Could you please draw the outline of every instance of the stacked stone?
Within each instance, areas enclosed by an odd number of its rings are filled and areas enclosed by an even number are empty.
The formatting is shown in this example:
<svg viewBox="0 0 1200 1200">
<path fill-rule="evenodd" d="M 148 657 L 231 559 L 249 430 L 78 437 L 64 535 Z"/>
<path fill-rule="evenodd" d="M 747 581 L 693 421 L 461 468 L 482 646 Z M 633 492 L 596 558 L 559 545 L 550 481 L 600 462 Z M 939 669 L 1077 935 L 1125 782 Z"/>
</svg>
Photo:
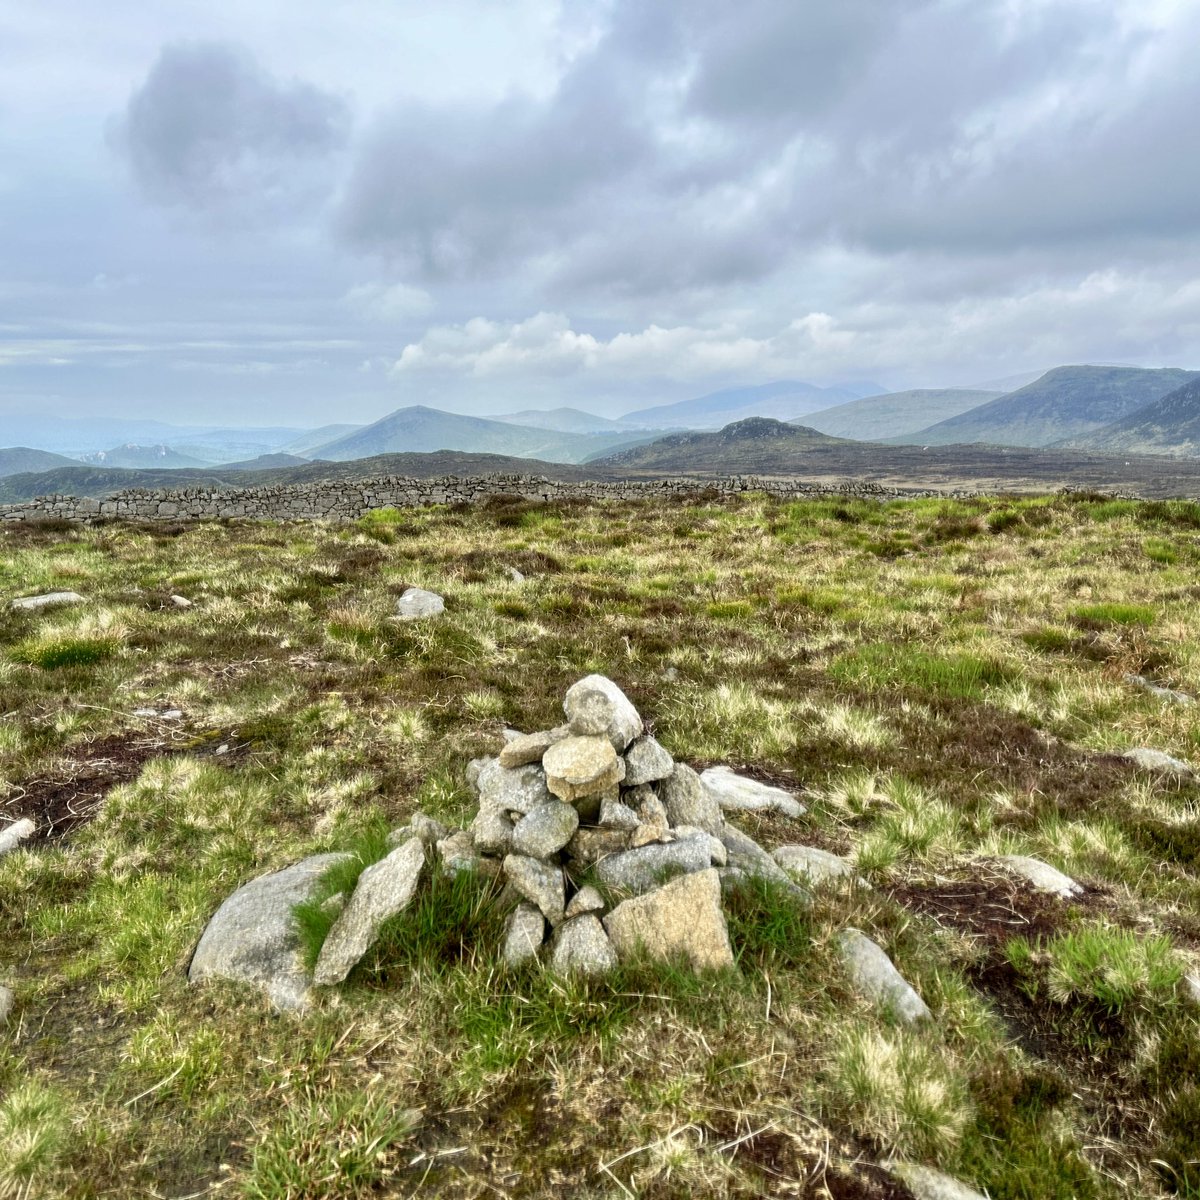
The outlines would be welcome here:
<svg viewBox="0 0 1200 1200">
<path fill-rule="evenodd" d="M 676 761 L 645 729 L 636 708 L 615 683 L 594 674 L 571 686 L 564 701 L 565 724 L 547 731 L 512 736 L 498 757 L 472 763 L 472 780 L 479 793 L 479 808 L 472 825 L 443 848 L 462 866 L 500 874 L 520 900 L 509 918 L 503 958 L 510 967 L 544 955 L 553 970 L 600 974 L 642 950 L 663 958 L 683 957 L 697 969 L 732 965 L 733 957 L 721 904 L 722 880 L 746 869 L 732 860 L 726 841 L 733 841 L 717 799 L 690 767 Z M 608 893 L 629 897 L 609 909 L 597 887 L 583 882 L 589 876 Z M 758 851 L 773 875 L 787 878 L 766 852 Z"/>
</svg>

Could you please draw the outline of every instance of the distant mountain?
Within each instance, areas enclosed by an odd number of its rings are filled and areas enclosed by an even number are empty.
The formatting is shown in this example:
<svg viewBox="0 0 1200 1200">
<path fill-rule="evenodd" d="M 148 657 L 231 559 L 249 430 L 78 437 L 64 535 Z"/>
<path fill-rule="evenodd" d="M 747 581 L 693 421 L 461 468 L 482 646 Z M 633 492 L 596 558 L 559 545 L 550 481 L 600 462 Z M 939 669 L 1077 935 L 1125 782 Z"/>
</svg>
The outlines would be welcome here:
<svg viewBox="0 0 1200 1200">
<path fill-rule="evenodd" d="M 313 450 L 313 458 L 343 461 L 390 453 L 453 450 L 499 454 L 557 462 L 579 462 L 599 452 L 629 443 L 632 435 L 627 431 L 612 433 L 565 433 L 510 424 L 501 421 L 448 413 L 422 405 L 396 410 L 375 423 Z"/>
<path fill-rule="evenodd" d="M 222 471 L 258 471 L 308 465 L 310 460 L 301 456 L 282 453 L 263 454 L 253 459 L 220 464 Z"/>
<path fill-rule="evenodd" d="M 623 420 L 614 420 L 569 407 L 561 407 L 550 410 L 524 410 L 514 413 L 497 415 L 492 419 L 509 424 L 521 425 L 526 427 L 568 433 L 590 433 L 628 430 L 632 427 Z"/>
<path fill-rule="evenodd" d="M 82 456 L 82 461 L 90 465 L 118 468 L 141 469 L 194 467 L 208 466 L 207 462 L 176 451 L 164 444 L 146 446 L 132 443 L 127 443 L 108 450 Z"/>
<path fill-rule="evenodd" d="M 1145 405 L 1123 418 L 1090 433 L 1064 441 L 1061 445 L 1096 450 L 1137 454 L 1166 454 L 1178 456 L 1200 456 L 1200 376 L 1151 403 Z"/>
<path fill-rule="evenodd" d="M 51 470 L 57 467 L 74 465 L 74 461 L 64 456 L 26 447 L 0 448 L 0 478 L 28 472 Z"/>
<path fill-rule="evenodd" d="M 0 415 L 0 442 L 33 446 L 40 449 L 78 456 L 103 451 L 118 444 L 167 445 L 200 461 L 222 461 L 248 457 L 280 448 L 281 444 L 303 434 L 304 430 L 292 427 L 233 428 L 212 425 L 194 426 L 168 424 L 157 420 L 99 417 L 69 418 L 37 413 Z"/>
<path fill-rule="evenodd" d="M 1046 374 L 1047 368 L 1038 370 L 1023 372 L 999 378 L 973 382 L 963 385 L 962 390 L 985 391 L 992 391 L 1003 394 L 1016 390 L 1036 381 Z"/>
<path fill-rule="evenodd" d="M 627 413 L 621 419 L 625 424 L 642 428 L 689 428 L 716 429 L 744 418 L 758 416 L 789 420 L 845 402 L 880 393 L 884 390 L 877 385 L 866 383 L 824 388 L 800 381 L 779 381 L 758 386 L 725 389 L 696 398 Z"/>
<path fill-rule="evenodd" d="M 959 389 L 918 389 L 858 399 L 806 415 L 801 423 L 828 435 L 866 441 L 899 437 L 974 408 L 998 397 L 1002 392 Z"/>
<path fill-rule="evenodd" d="M 1154 369 L 1101 366 L 1064 366 L 1049 371 L 1034 382 L 961 414 L 894 440 L 925 445 L 942 445 L 977 442 L 1003 445 L 1041 447 L 1085 434 L 1119 420 L 1195 378 L 1199 373 L 1174 368 Z"/>
<path fill-rule="evenodd" d="M 677 474 L 802 474 L 807 466 L 806 457 L 815 450 L 854 445 L 846 440 L 830 437 L 813 429 L 768 418 L 754 417 L 730 424 L 718 431 L 696 431 L 667 435 L 649 443 L 594 460 L 597 467 Z"/>
<path fill-rule="evenodd" d="M 362 424 L 330 424 L 317 428 L 304 431 L 289 441 L 272 447 L 273 452 L 311 458 L 311 453 L 317 448 L 364 428 Z"/>
</svg>

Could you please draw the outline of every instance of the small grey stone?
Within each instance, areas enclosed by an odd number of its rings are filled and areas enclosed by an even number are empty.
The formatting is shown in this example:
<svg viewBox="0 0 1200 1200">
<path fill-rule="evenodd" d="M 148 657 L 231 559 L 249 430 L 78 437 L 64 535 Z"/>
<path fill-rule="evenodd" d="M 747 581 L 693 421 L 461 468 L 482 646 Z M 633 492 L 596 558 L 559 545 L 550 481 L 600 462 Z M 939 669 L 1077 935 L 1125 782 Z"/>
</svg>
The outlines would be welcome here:
<svg viewBox="0 0 1200 1200">
<path fill-rule="evenodd" d="M 503 869 L 506 878 L 523 897 L 535 905 L 552 925 L 558 925 L 563 919 L 565 906 L 565 886 L 561 870 L 530 857 L 522 855 L 509 854 L 504 860 Z"/>
<path fill-rule="evenodd" d="M 612 680 L 594 673 L 575 683 L 566 693 L 564 708 L 572 733 L 580 736 L 599 735 L 607 737 L 617 753 L 621 753 L 643 730 L 642 718 L 623 691 Z"/>
<path fill-rule="evenodd" d="M 506 967 L 515 968 L 537 957 L 544 940 L 545 932 L 545 920 L 540 910 L 535 905 L 523 900 L 512 912 L 507 921 L 505 939 L 501 958 Z"/>
<path fill-rule="evenodd" d="M 396 602 L 396 612 L 399 619 L 405 621 L 427 618 L 441 614 L 445 609 L 444 598 L 436 593 L 415 587 L 409 587 Z"/>
<path fill-rule="evenodd" d="M 188 972 L 189 982 L 198 983 L 214 977 L 253 983 L 265 991 L 277 1009 L 300 1010 L 307 1007 L 311 978 L 300 957 L 300 937 L 293 913 L 294 906 L 310 899 L 324 871 L 349 856 L 342 854 L 315 855 L 285 869 L 251 880 L 229 896 L 212 916 L 194 952 Z"/>
<path fill-rule="evenodd" d="M 571 736 L 555 744 L 548 749 L 543 759 L 547 788 L 555 795 L 568 802 L 587 797 L 606 794 L 624 778 L 624 762 L 617 755 L 608 739 L 601 736 Z"/>
<path fill-rule="evenodd" d="M 442 823 L 418 810 L 411 816 L 410 823 L 412 835 L 417 837 L 427 846 L 434 845 L 447 837 L 448 831 Z"/>
<path fill-rule="evenodd" d="M 75 604 L 83 602 L 85 598 L 72 591 L 57 591 L 44 594 L 14 599 L 10 602 L 10 608 L 17 610 L 38 610 L 55 606 Z"/>
<path fill-rule="evenodd" d="M 885 952 L 859 929 L 847 928 L 838 937 L 839 948 L 853 984 L 862 995 L 906 1025 L 911 1025 L 929 1018 L 932 1014 L 921 998 L 899 972 Z"/>
<path fill-rule="evenodd" d="M 683 956 L 696 971 L 732 967 L 734 960 L 721 900 L 721 888 L 717 870 L 705 869 L 670 881 L 653 892 L 621 902 L 606 917 L 604 923 L 619 957 L 625 961 L 642 952 L 662 962 Z"/>
<path fill-rule="evenodd" d="M 664 826 L 640 824 L 630 833 L 630 848 L 636 848 L 658 843 L 665 843 L 675 840 L 674 838 Z"/>
<path fill-rule="evenodd" d="M 624 755 L 626 764 L 625 785 L 632 786 L 649 783 L 665 778 L 670 775 L 674 767 L 674 759 L 651 735 L 645 735 L 634 740 L 627 748 Z"/>
<path fill-rule="evenodd" d="M 1083 889 L 1076 881 L 1039 859 L 1017 855 L 999 856 L 998 862 L 1030 883 L 1036 890 L 1068 899 L 1081 893 Z"/>
<path fill-rule="evenodd" d="M 579 825 L 579 815 L 574 807 L 560 800 L 550 800 L 533 809 L 517 823 L 512 832 L 512 849 L 515 853 L 537 858 L 546 858 L 563 848 L 574 835 Z"/>
<path fill-rule="evenodd" d="M 599 815 L 599 826 L 605 829 L 630 830 L 635 829 L 639 822 L 637 813 L 620 799 L 616 793 L 603 797 Z"/>
<path fill-rule="evenodd" d="M 182 711 L 178 709 L 169 709 L 163 711 L 160 715 L 160 719 L 166 721 L 181 719 L 184 715 Z"/>
<path fill-rule="evenodd" d="M 549 748 L 569 736 L 569 729 L 565 726 L 560 726 L 554 729 L 527 734 L 520 734 L 508 741 L 499 756 L 500 765 L 506 768 L 514 768 L 533 763 L 540 763 Z"/>
<path fill-rule="evenodd" d="M 589 913 L 564 921 L 554 933 L 551 957 L 551 970 L 560 975 L 576 974 L 591 976 L 602 975 L 618 967 L 618 957 L 600 920 L 594 914 Z"/>
<path fill-rule="evenodd" d="M 480 863 L 479 850 L 475 842 L 474 835 L 471 830 L 459 830 L 435 844 L 444 871 L 454 874 L 464 870 L 476 870 Z"/>
<path fill-rule="evenodd" d="M 600 912 L 604 910 L 605 903 L 598 890 L 590 885 L 585 885 L 573 896 L 566 909 L 566 918 L 570 918 L 590 912 Z"/>
<path fill-rule="evenodd" d="M 847 882 L 855 877 L 853 865 L 845 859 L 829 852 L 803 845 L 783 845 L 771 852 L 774 859 L 795 881 L 811 886 L 819 886 L 838 881 Z M 861 880 L 857 880 L 861 885 L 866 883 Z"/>
<path fill-rule="evenodd" d="M 616 888 L 635 894 L 649 892 L 660 886 L 667 876 L 704 870 L 710 867 L 711 859 L 707 843 L 698 838 L 686 838 L 667 844 L 654 844 L 632 849 L 600 859 L 595 866 L 596 877 L 605 887 Z"/>
<path fill-rule="evenodd" d="M 1142 769 L 1173 776 L 1181 779 L 1190 778 L 1195 774 L 1190 765 L 1159 750 L 1147 748 L 1138 748 L 1125 751 L 1122 756 Z"/>
<path fill-rule="evenodd" d="M 1200 1005 L 1200 972 L 1193 971 L 1186 974 L 1183 978 L 1182 983 L 1185 993 L 1190 1001 L 1196 1005 Z"/>
<path fill-rule="evenodd" d="M 507 569 L 511 582 L 519 584 L 525 582 L 526 577 L 520 570 L 512 566 L 508 566 Z"/>
<path fill-rule="evenodd" d="M 498 764 L 498 759 L 494 757 L 482 757 L 469 760 L 465 770 L 465 776 L 468 786 L 478 793 L 480 779 L 484 771 L 489 765 Z"/>
<path fill-rule="evenodd" d="M 533 764 L 511 769 L 502 767 L 497 760 L 492 760 L 481 769 L 478 779 L 479 796 L 481 804 L 490 803 L 499 808 L 524 814 L 551 798 L 547 785 L 545 772 L 540 766 Z"/>
<path fill-rule="evenodd" d="M 347 905 L 327 935 L 316 964 L 314 982 L 321 985 L 341 983 L 374 942 L 380 925 L 407 906 L 415 892 L 425 861 L 425 849 L 421 839 L 414 837 L 362 872 Z"/>
<path fill-rule="evenodd" d="M 728 766 L 717 766 L 705 770 L 700 777 L 701 782 L 723 811 L 775 811 L 793 819 L 802 815 L 806 808 L 790 793 L 782 789 L 763 784 L 735 773 Z"/>
<path fill-rule="evenodd" d="M 156 717 L 158 710 L 152 707 L 140 707 L 133 710 L 132 715 L 136 717 Z"/>
<path fill-rule="evenodd" d="M 6 986 L 0 985 L 0 1025 L 5 1025 L 15 1005 L 15 995 L 13 991 Z"/>
<path fill-rule="evenodd" d="M 1184 693 L 1160 686 L 1143 676 L 1136 674 L 1126 674 L 1124 678 L 1125 682 L 1142 689 L 1159 699 L 1167 702 L 1188 705 L 1195 703 L 1194 697 Z"/>
<path fill-rule="evenodd" d="M 476 850 L 481 853 L 496 855 L 506 855 L 512 848 L 514 825 L 506 810 L 491 803 L 482 803 L 479 808 L 471 824 L 470 829 Z"/>
<path fill-rule="evenodd" d="M 925 1165 L 892 1161 L 882 1164 L 886 1170 L 905 1185 L 916 1200 L 987 1200 L 983 1194 L 952 1177 Z"/>
<path fill-rule="evenodd" d="M 718 835 L 724 824 L 724 817 L 717 801 L 703 786 L 701 779 L 691 767 L 677 762 L 672 773 L 658 784 L 658 790 L 663 802 L 671 825 L 691 825 Z"/>
<path fill-rule="evenodd" d="M 189 599 L 181 595 L 176 594 L 172 594 L 169 598 L 172 605 L 181 609 L 186 609 L 193 606 L 193 602 Z"/>
<path fill-rule="evenodd" d="M 31 837 L 36 831 L 37 827 L 34 821 L 28 818 L 22 818 L 6 826 L 0 826 L 0 856 L 8 853 L 18 848 L 21 843 Z"/>
<path fill-rule="evenodd" d="M 694 826 L 683 825 L 674 827 L 673 832 L 677 839 L 696 837 L 705 841 L 709 849 L 710 859 L 714 866 L 722 867 L 727 864 L 728 853 L 724 844 L 718 837 Z"/>
</svg>

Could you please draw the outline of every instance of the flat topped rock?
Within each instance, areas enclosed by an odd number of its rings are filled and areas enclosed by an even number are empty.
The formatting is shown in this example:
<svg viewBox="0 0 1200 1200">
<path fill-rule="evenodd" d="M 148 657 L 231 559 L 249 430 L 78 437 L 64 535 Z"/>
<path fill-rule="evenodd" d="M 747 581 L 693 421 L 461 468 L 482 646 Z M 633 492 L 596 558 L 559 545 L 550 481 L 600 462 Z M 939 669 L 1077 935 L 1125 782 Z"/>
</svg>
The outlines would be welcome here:
<svg viewBox="0 0 1200 1200">
<path fill-rule="evenodd" d="M 1032 885 L 1038 891 L 1056 895 L 1066 899 L 1082 893 L 1083 889 L 1075 880 L 1039 859 L 1018 855 L 998 856 L 997 862 Z"/>
<path fill-rule="evenodd" d="M 0 856 L 8 853 L 18 848 L 20 844 L 32 836 L 36 831 L 37 827 L 34 821 L 28 818 L 23 818 L 8 825 L 0 825 Z"/>
<path fill-rule="evenodd" d="M 1137 748 L 1123 752 L 1122 757 L 1132 762 L 1141 769 L 1175 776 L 1179 778 L 1190 778 L 1196 773 L 1189 764 L 1162 751 L 1149 748 Z"/>
<path fill-rule="evenodd" d="M 500 766 L 507 768 L 514 768 L 533 763 L 539 763 L 549 748 L 569 735 L 569 729 L 565 726 L 560 726 L 554 729 L 526 734 L 518 733 L 507 741 L 499 756 Z"/>
<path fill-rule="evenodd" d="M 610 791 L 624 778 L 624 763 L 617 755 L 610 741 L 602 735 L 570 736 L 550 747 L 544 755 L 543 766 L 549 791 L 564 800 L 571 801 L 592 796 L 601 796 Z"/>
<path fill-rule="evenodd" d="M 867 999 L 881 1008 L 891 1012 L 903 1024 L 912 1025 L 930 1018 L 932 1014 L 922 999 L 900 973 L 884 951 L 860 930 L 848 927 L 838 935 L 838 944 L 850 978 L 856 989 Z"/>
<path fill-rule="evenodd" d="M 664 879 L 672 875 L 701 871 L 710 867 L 712 859 L 707 838 L 695 837 L 682 839 L 666 844 L 655 843 L 628 850 L 599 859 L 595 865 L 595 877 L 605 886 L 636 894 L 652 891 L 663 883 Z"/>
<path fill-rule="evenodd" d="M 10 601 L 10 608 L 17 610 L 37 610 L 54 606 L 75 604 L 84 602 L 84 597 L 72 591 L 57 591 L 44 594 L 14 599 Z"/>
<path fill-rule="evenodd" d="M 294 906 L 311 899 L 325 870 L 349 856 L 342 854 L 315 855 L 280 871 L 253 879 L 227 898 L 212 917 L 195 950 L 187 975 L 193 984 L 216 977 L 254 984 L 264 990 L 277 1010 L 301 1010 L 307 1006 L 311 978 L 300 957 L 300 938 L 293 914 Z"/>
<path fill-rule="evenodd" d="M 418 587 L 407 588 L 396 603 L 396 613 L 398 618 L 405 621 L 426 618 L 441 614 L 445 607 L 444 598 L 438 594 Z"/>
<path fill-rule="evenodd" d="M 564 711 L 573 734 L 584 736 L 602 735 L 608 738 L 617 753 L 623 753 L 630 743 L 643 732 L 643 722 L 635 707 L 622 690 L 611 680 L 599 674 L 593 674 L 581 679 L 568 689 L 564 701 Z"/>
<path fill-rule="evenodd" d="M 414 837 L 363 871 L 349 900 L 327 935 L 314 971 L 314 984 L 330 985 L 342 982 L 373 943 L 383 922 L 404 909 L 413 898 L 425 861 L 425 847 L 420 838 Z"/>
<path fill-rule="evenodd" d="M 721 901 L 721 886 L 717 871 L 710 868 L 672 880 L 649 894 L 627 900 L 616 906 L 603 921 L 619 957 L 624 961 L 643 953 L 656 960 L 665 961 L 682 958 L 696 971 L 732 967 L 735 963 Z"/>
<path fill-rule="evenodd" d="M 783 789 L 764 784 L 736 773 L 726 765 L 707 768 L 699 777 L 703 785 L 715 799 L 723 811 L 775 811 L 794 819 L 802 815 L 806 810 L 793 794 Z"/>
</svg>

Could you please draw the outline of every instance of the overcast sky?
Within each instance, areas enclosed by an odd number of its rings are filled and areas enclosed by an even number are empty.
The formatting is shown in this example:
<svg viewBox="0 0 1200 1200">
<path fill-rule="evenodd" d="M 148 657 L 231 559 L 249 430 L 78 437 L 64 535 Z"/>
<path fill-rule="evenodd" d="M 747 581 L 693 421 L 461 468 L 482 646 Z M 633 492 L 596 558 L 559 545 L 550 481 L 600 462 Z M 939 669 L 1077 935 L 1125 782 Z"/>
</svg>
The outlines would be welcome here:
<svg viewBox="0 0 1200 1200">
<path fill-rule="evenodd" d="M 741 382 L 875 380 L 889 388 L 967 384 L 1073 361 L 1200 367 L 1200 0 L 482 0 L 103 0 L 0 0 L 0 445 L 5 412 L 150 416 L 183 423 L 298 424 L 369 420 L 416 402 L 481 414 L 570 404 L 612 414 Z"/>
</svg>

